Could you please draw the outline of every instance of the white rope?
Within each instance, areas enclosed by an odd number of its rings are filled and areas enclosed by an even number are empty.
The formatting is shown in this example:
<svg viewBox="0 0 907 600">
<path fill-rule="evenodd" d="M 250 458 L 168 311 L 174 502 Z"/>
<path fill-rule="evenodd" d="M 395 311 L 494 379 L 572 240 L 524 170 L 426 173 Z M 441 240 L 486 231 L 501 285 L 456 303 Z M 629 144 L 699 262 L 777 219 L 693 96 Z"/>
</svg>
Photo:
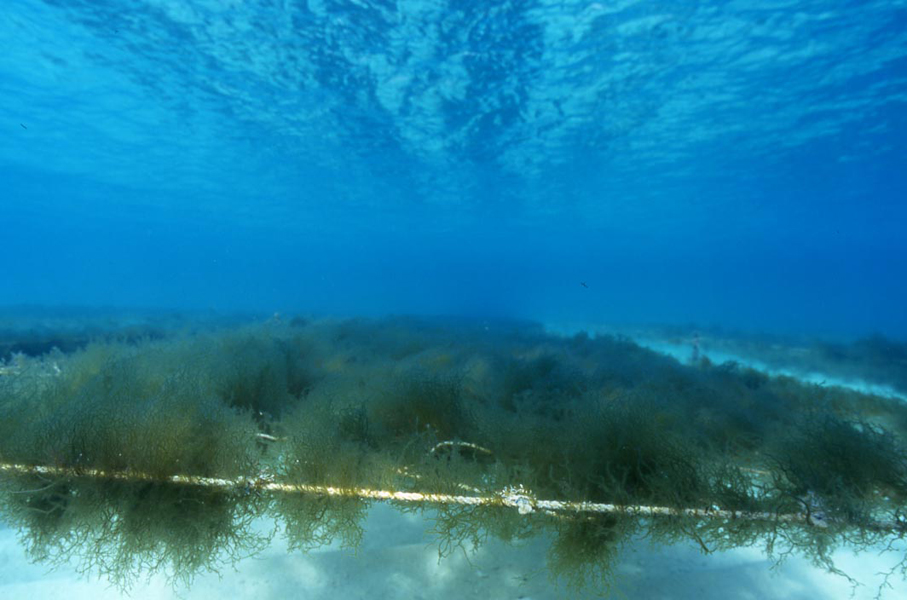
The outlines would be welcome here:
<svg viewBox="0 0 907 600">
<path fill-rule="evenodd" d="M 493 455 L 492 451 L 483 447 L 472 443 L 459 441 L 443 441 L 436 444 L 433 448 L 429 450 L 428 454 L 433 455 L 439 450 L 443 448 L 454 448 L 452 447 L 468 448 L 480 453 L 487 455 Z"/>
<path fill-rule="evenodd" d="M 828 526 L 821 518 L 804 513 L 782 513 L 724 510 L 718 507 L 706 508 L 678 508 L 662 506 L 628 505 L 538 499 L 529 491 L 521 487 L 510 487 L 492 495 L 463 495 L 398 491 L 351 487 L 346 488 L 321 485 L 280 483 L 265 475 L 255 478 L 237 478 L 233 479 L 176 475 L 161 478 L 145 473 L 126 471 L 111 471 L 0 463 L 0 472 L 23 475 L 101 479 L 136 482 L 145 481 L 231 490 L 243 489 L 253 491 L 305 494 L 332 497 L 354 497 L 371 500 L 475 506 L 501 506 L 515 509 L 521 514 L 526 515 L 534 513 L 615 514 L 639 517 L 677 516 L 704 519 L 764 521 L 786 523 L 802 523 L 820 527 Z M 872 529 L 904 532 L 907 523 L 880 523 L 873 524 Z"/>
</svg>

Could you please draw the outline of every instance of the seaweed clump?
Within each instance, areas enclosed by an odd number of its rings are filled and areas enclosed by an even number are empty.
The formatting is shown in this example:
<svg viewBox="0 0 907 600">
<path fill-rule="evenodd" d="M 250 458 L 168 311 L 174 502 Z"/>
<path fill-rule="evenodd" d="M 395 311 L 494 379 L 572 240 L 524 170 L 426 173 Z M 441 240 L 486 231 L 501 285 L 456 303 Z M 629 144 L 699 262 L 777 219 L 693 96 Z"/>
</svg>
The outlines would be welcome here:
<svg viewBox="0 0 907 600">
<path fill-rule="evenodd" d="M 76 560 L 81 571 L 103 575 L 120 587 L 128 588 L 138 573 L 166 572 L 175 581 L 189 582 L 198 570 L 216 570 L 226 556 L 240 557 L 259 550 L 267 540 L 248 528 L 256 510 L 241 494 L 198 486 L 168 484 L 168 477 L 189 474 L 196 477 L 244 477 L 257 473 L 260 453 L 256 445 L 257 426 L 248 411 L 238 411 L 218 401 L 194 363 L 177 365 L 172 359 L 186 349 L 151 342 L 141 350 L 124 345 L 105 351 L 89 348 L 53 378 L 36 371 L 0 391 L 4 439 L 0 444 L 0 458 L 3 462 L 54 468 L 60 475 L 39 472 L 6 477 L 0 500 L 5 521 L 21 529 L 29 556 L 54 564 Z"/>
<path fill-rule="evenodd" d="M 564 582 L 568 590 L 576 593 L 591 588 L 603 595 L 614 586 L 614 566 L 619 559 L 621 547 L 628 542 L 638 528 L 635 520 L 617 516 L 602 516 L 588 518 L 564 520 L 556 524 L 554 538 L 548 552 L 548 565 L 553 578 Z"/>
<path fill-rule="evenodd" d="M 866 526 L 876 520 L 897 518 L 907 501 L 907 453 L 902 443 L 889 432 L 869 423 L 827 415 L 818 417 L 800 425 L 795 433 L 779 443 L 776 457 L 778 490 L 800 504 L 803 510 L 821 514 L 821 519 L 833 522 L 844 522 Z"/>
</svg>

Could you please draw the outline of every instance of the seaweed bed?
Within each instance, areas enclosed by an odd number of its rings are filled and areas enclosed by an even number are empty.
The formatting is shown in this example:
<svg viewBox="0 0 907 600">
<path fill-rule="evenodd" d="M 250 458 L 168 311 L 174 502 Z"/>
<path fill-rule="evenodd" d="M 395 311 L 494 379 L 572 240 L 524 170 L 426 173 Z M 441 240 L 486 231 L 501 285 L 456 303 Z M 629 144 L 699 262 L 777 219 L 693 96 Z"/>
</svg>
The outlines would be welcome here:
<svg viewBox="0 0 907 600">
<path fill-rule="evenodd" d="M 750 361 L 757 361 L 766 367 L 806 377 L 822 374 L 833 375 L 838 381 L 845 380 L 887 387 L 903 397 L 907 397 L 907 342 L 887 337 L 879 333 L 852 339 L 824 339 L 802 335 L 798 336 L 745 332 L 734 332 L 714 327 L 689 326 L 628 327 L 608 328 L 607 333 L 625 335 L 635 340 L 662 341 L 672 346 L 690 348 L 694 342 L 703 355 L 715 353 L 745 357 Z"/>
<path fill-rule="evenodd" d="M 378 489 L 404 511 L 431 511 L 441 554 L 481 544 L 489 535 L 514 541 L 544 532 L 553 537 L 547 560 L 553 577 L 575 587 L 604 592 L 613 581 L 612 566 L 622 547 L 636 535 L 662 542 L 690 539 L 706 552 L 759 544 L 777 560 L 796 552 L 837 573 L 830 557 L 835 548 L 896 547 L 907 531 L 907 406 L 898 400 L 772 376 L 734 364 L 683 364 L 615 336 L 554 337 L 531 323 L 397 318 L 306 321 L 214 322 L 192 327 L 161 326 L 125 336 L 114 330 L 99 331 L 71 346 L 10 355 L 0 367 L 0 519 L 17 528 L 31 558 L 53 564 L 73 561 L 86 573 L 100 574 L 125 590 L 140 576 L 163 571 L 177 584 L 189 585 L 194 575 L 256 554 L 276 535 L 285 535 L 292 549 L 305 550 L 335 541 L 354 548 L 362 534 L 362 520 Z M 564 502 L 564 510 L 541 510 L 545 499 Z M 264 517 L 276 523 L 271 533 L 253 525 Z M 607 512 L 584 511 L 580 502 L 611 507 Z M 445 501 L 453 496 L 485 499 L 474 504 Z M 889 575 L 904 577 L 907 557 Z"/>
</svg>

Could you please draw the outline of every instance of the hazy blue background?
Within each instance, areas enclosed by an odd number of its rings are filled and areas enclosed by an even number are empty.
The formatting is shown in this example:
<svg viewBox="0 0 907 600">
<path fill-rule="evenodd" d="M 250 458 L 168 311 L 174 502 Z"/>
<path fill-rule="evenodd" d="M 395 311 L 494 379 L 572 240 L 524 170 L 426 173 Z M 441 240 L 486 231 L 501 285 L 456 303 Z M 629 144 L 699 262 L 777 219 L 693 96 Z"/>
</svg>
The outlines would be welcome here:
<svg viewBox="0 0 907 600">
<path fill-rule="evenodd" d="M 405 313 L 490 314 L 576 322 L 692 322 L 753 330 L 851 335 L 873 331 L 907 339 L 907 4 L 904 0 L 699 2 L 487 0 L 178 0 L 5 0 L 0 18 L 0 304 L 98 305 L 363 314 Z"/>
</svg>

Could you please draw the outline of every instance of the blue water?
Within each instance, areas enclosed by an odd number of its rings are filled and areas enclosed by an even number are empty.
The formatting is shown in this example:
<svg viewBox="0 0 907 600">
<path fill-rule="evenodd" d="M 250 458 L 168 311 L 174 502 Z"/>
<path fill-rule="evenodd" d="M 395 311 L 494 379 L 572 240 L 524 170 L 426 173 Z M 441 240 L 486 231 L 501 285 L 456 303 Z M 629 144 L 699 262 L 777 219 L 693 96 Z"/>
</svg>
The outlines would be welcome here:
<svg viewBox="0 0 907 600">
<path fill-rule="evenodd" d="M 812 0 L 712 2 L 581 1 L 169 0 L 6 0 L 0 19 L 0 234 L 3 251 L 0 304 L 154 307 L 378 315 L 390 313 L 493 315 L 576 323 L 694 323 L 748 330 L 851 336 L 874 332 L 907 339 L 907 1 L 816 1 Z"/>
</svg>

